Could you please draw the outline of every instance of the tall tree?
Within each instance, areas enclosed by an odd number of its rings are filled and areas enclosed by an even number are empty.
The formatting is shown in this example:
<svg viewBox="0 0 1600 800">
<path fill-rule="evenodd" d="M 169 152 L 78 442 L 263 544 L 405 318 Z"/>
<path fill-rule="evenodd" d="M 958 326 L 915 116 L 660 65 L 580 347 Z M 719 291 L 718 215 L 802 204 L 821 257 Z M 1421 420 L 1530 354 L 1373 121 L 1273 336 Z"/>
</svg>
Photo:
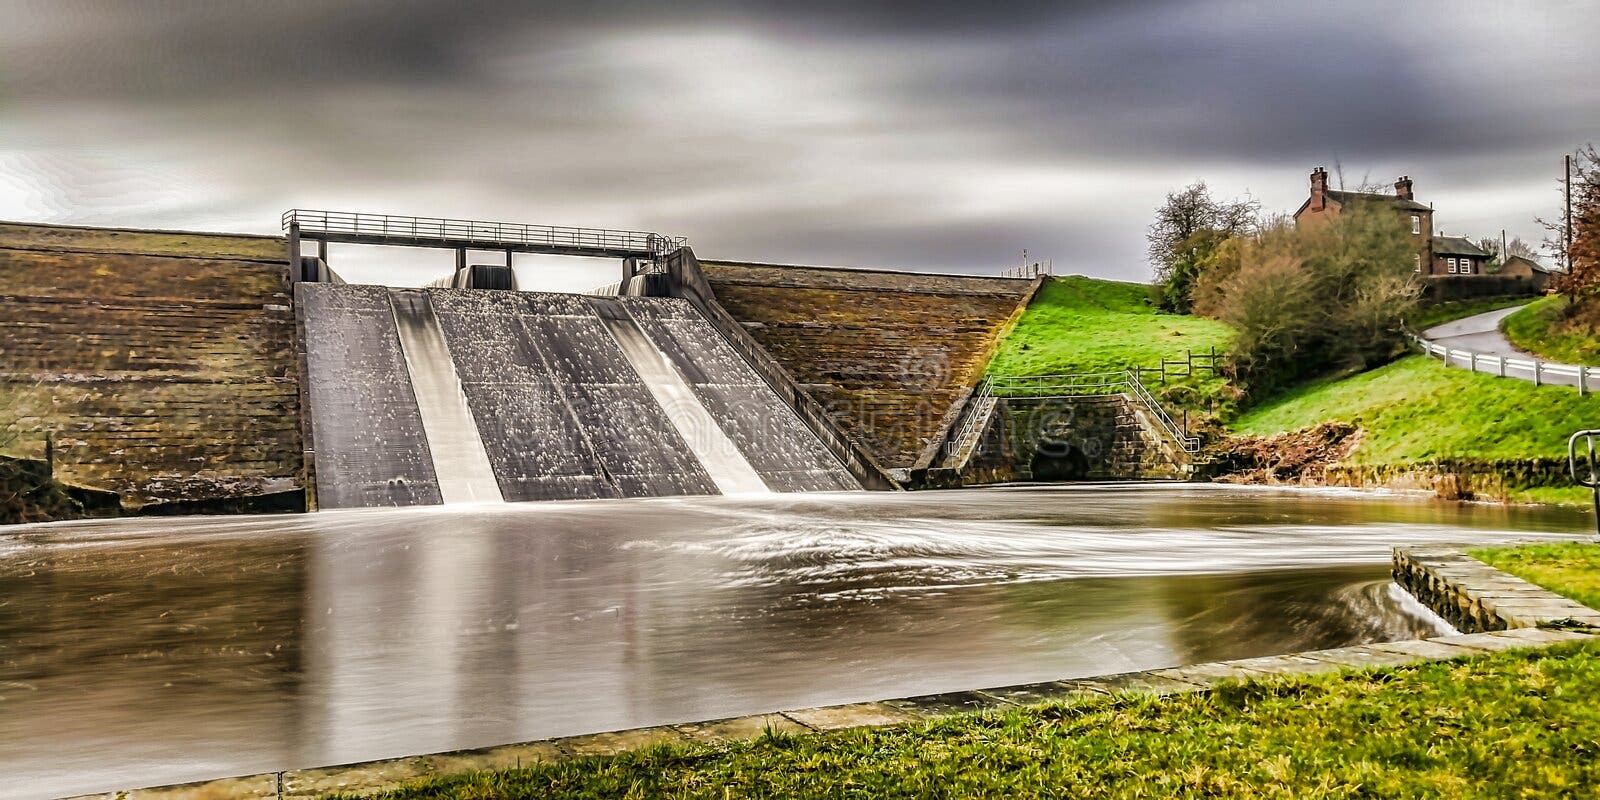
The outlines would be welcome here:
<svg viewBox="0 0 1600 800">
<path fill-rule="evenodd" d="M 1259 224 L 1260 203 L 1248 196 L 1229 201 L 1219 201 L 1213 197 L 1204 181 L 1198 181 L 1182 189 L 1168 193 L 1147 233 L 1149 259 L 1155 271 L 1161 305 L 1170 310 L 1187 312 L 1191 305 L 1191 290 L 1201 264 L 1220 243 L 1234 236 L 1255 231 Z"/>
<path fill-rule="evenodd" d="M 1571 205 L 1570 230 L 1565 212 L 1554 222 L 1540 219 L 1552 236 L 1546 242 L 1546 248 L 1561 256 L 1568 270 L 1553 281 L 1554 287 L 1575 302 L 1600 294 L 1600 153 L 1592 144 L 1578 150 L 1573 160 L 1570 187 Z"/>
</svg>

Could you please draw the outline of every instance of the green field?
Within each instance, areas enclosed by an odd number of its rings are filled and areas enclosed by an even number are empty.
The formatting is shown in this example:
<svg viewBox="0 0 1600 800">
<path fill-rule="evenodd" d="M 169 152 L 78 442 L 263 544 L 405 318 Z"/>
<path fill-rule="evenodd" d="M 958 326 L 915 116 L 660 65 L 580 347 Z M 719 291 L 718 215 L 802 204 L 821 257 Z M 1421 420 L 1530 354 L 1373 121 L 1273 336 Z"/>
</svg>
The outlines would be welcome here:
<svg viewBox="0 0 1600 800">
<path fill-rule="evenodd" d="M 1476 374 L 1416 355 L 1352 377 L 1315 381 L 1294 388 L 1242 414 L 1231 426 L 1238 433 L 1270 435 L 1335 420 L 1357 423 L 1365 437 L 1349 459 L 1354 463 L 1379 464 L 1411 463 L 1443 458 L 1482 459 L 1564 458 L 1566 438 L 1579 427 L 1600 427 L 1600 396 L 1580 397 L 1572 387 L 1536 386 L 1524 381 Z"/>
<path fill-rule="evenodd" d="M 1600 645 L 1583 643 L 1534 652 L 1514 652 L 1393 669 L 1223 685 L 1210 693 L 1166 697 L 1132 694 L 876 729 L 807 735 L 776 735 L 724 745 L 666 746 L 612 756 L 436 779 L 385 795 L 400 800 L 427 798 L 880 798 L 1209 797 L 1276 798 L 1433 797 L 1470 798 L 1589 796 L 1600 780 L 1600 710 L 1592 692 L 1600 682 Z"/>
<path fill-rule="evenodd" d="M 1564 542 L 1501 548 L 1487 548 L 1469 551 L 1471 555 L 1495 567 L 1594 608 L 1600 608 L 1600 545 L 1580 542 Z"/>
<path fill-rule="evenodd" d="M 1518 348 L 1552 362 L 1593 366 L 1600 366 L 1600 332 L 1585 324 L 1593 315 L 1563 326 L 1563 312 L 1569 303 L 1565 297 L 1554 296 L 1539 300 L 1512 314 L 1503 321 L 1503 329 L 1508 339 Z"/>
<path fill-rule="evenodd" d="M 1223 351 L 1232 337 L 1228 326 L 1205 318 L 1159 312 L 1149 301 L 1149 286 L 1073 276 L 1048 280 L 989 365 L 989 374 L 1003 376 L 1118 371 L 1134 366 L 1157 367 L 1162 359 L 1183 359 L 1187 350 L 1206 353 L 1213 347 Z"/>
</svg>

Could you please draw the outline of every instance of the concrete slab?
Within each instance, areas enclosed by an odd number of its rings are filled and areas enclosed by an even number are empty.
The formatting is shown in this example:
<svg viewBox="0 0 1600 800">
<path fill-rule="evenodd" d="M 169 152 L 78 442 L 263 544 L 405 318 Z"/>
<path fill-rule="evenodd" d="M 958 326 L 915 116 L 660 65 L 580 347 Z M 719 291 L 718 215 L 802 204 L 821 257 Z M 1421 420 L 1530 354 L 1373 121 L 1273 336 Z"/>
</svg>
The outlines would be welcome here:
<svg viewBox="0 0 1600 800">
<path fill-rule="evenodd" d="M 450 752 L 432 755 L 426 757 L 432 769 L 438 774 L 447 774 L 475 770 L 497 770 L 510 769 L 563 760 L 567 757 L 553 741 L 535 741 L 488 748 Z"/>
<path fill-rule="evenodd" d="M 1213 662 L 1166 669 L 1154 670 L 1149 674 L 1179 681 L 1203 685 L 1211 685 L 1228 680 L 1240 681 L 1263 677 L 1265 673 L 1225 662 Z"/>
<path fill-rule="evenodd" d="M 1274 675 L 1297 675 L 1334 673 L 1341 669 L 1340 665 L 1330 662 L 1306 658 L 1296 655 L 1279 655 L 1235 660 L 1223 663 L 1258 672 Z"/>
<path fill-rule="evenodd" d="M 1521 643 L 1525 646 L 1543 646 L 1571 642 L 1600 640 L 1593 634 L 1564 630 L 1537 628 L 1519 628 L 1510 630 L 1489 632 L 1485 635 L 1501 637 Z"/>
<path fill-rule="evenodd" d="M 900 724 L 923 720 L 923 716 L 880 702 L 868 702 L 855 704 L 815 708 L 784 712 L 784 716 L 809 727 L 822 731 L 859 727 L 874 727 Z"/>
<path fill-rule="evenodd" d="M 577 757 L 612 755 L 621 752 L 640 749 L 667 743 L 680 744 L 690 742 L 686 736 L 670 726 L 655 727 L 608 732 L 563 738 L 553 741 L 563 751 Z"/>
<path fill-rule="evenodd" d="M 1164 695 L 1200 691 L 1208 687 L 1204 684 L 1158 675 L 1148 672 L 1130 672 L 1117 674 L 1073 679 L 1061 683 L 1073 687 L 1114 693 L 1119 692 L 1128 692 Z"/>
<path fill-rule="evenodd" d="M 1408 640 L 1395 642 L 1370 644 L 1365 646 L 1372 650 L 1424 657 L 1430 659 L 1446 659 L 1485 654 L 1485 650 L 1445 642 L 1424 640 Z"/>
<path fill-rule="evenodd" d="M 431 765 L 425 757 L 411 757 L 374 762 L 291 771 L 284 773 L 284 798 L 317 797 L 332 793 L 366 794 L 391 789 L 405 782 L 435 775 Z"/>
<path fill-rule="evenodd" d="M 1053 681 L 980 690 L 982 694 L 988 695 L 1007 702 L 1022 705 L 1038 705 L 1050 703 L 1072 703 L 1106 696 L 1106 692 L 1098 689 L 1070 685 L 1066 683 Z"/>
<path fill-rule="evenodd" d="M 978 692 L 964 691 L 894 699 L 883 702 L 894 707 L 920 716 L 931 717 L 962 713 L 974 713 L 1011 705 L 995 697 Z"/>
<path fill-rule="evenodd" d="M 230 800 L 234 798 L 277 798 L 277 776 L 274 772 L 258 775 L 237 777 L 162 787 L 116 791 L 101 794 L 83 795 L 68 800 Z"/>
<path fill-rule="evenodd" d="M 1454 646 L 1468 647 L 1485 652 L 1499 652 L 1525 646 L 1517 640 L 1501 636 L 1496 636 L 1491 633 L 1473 633 L 1471 634 L 1459 634 L 1442 637 L 1436 637 L 1425 641 L 1441 643 Z"/>
<path fill-rule="evenodd" d="M 1302 657 L 1341 665 L 1359 667 L 1402 666 L 1429 660 L 1426 657 L 1376 650 L 1366 646 L 1349 647 L 1301 653 Z"/>
<path fill-rule="evenodd" d="M 691 740 L 702 743 L 715 744 L 759 738 L 769 730 L 777 733 L 798 734 L 810 732 L 811 729 L 781 714 L 773 713 L 672 726 Z"/>
</svg>

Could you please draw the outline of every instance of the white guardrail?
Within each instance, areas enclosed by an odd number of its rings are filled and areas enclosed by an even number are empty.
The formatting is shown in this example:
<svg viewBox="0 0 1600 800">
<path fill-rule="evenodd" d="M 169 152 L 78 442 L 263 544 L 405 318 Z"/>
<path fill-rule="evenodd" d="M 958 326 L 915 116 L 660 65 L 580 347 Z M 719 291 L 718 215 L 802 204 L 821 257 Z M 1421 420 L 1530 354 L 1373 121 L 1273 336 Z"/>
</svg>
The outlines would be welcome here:
<svg viewBox="0 0 1600 800">
<path fill-rule="evenodd" d="M 1581 395 L 1587 395 L 1600 377 L 1600 368 L 1564 364 L 1502 356 L 1452 348 L 1431 341 L 1410 333 L 1410 338 L 1425 354 L 1441 359 L 1446 365 L 1469 369 L 1474 372 L 1531 381 L 1536 385 L 1548 384 L 1574 386 Z"/>
</svg>

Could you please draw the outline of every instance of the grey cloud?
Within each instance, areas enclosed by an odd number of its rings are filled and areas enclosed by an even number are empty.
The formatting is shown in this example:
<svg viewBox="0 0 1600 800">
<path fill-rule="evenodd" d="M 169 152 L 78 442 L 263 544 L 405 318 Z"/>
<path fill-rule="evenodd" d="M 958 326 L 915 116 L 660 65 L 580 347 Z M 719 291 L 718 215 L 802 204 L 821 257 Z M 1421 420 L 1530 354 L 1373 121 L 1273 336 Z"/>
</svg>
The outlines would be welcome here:
<svg viewBox="0 0 1600 800">
<path fill-rule="evenodd" d="M 1542 163 L 1600 127 L 1600 89 L 1573 74 L 1587 63 L 1584 9 L 1546 4 L 1476 4 L 1445 19 L 1426 9 L 1372 1 L 1313 9 L 1223 0 L 1194 3 L 951 3 L 609 2 L 556 7 L 518 2 L 95 2 L 58 0 L 14 4 L 0 38 L 8 105 L 0 106 L 0 168 L 36 185 L 45 217 L 131 224 L 271 229 L 284 206 L 299 205 L 660 229 L 688 235 L 710 256 L 986 271 L 1016 258 L 1019 248 L 1106 275 L 1141 276 L 1143 225 L 1164 190 L 1203 176 L 1224 194 L 1255 188 L 1272 207 L 1297 205 L 1308 166 L 1341 158 L 1353 177 L 1411 172 L 1430 199 L 1470 192 L 1525 199 Z M 1552 39 L 1484 66 L 1485 32 L 1468 24 L 1493 8 L 1523 40 Z M 1513 228 L 1539 211 L 1516 199 L 1502 214 Z M 1029 184 L 1029 172 L 1058 177 L 1059 187 Z M 1074 189 L 1080 172 L 1097 182 L 1095 191 Z"/>
</svg>

